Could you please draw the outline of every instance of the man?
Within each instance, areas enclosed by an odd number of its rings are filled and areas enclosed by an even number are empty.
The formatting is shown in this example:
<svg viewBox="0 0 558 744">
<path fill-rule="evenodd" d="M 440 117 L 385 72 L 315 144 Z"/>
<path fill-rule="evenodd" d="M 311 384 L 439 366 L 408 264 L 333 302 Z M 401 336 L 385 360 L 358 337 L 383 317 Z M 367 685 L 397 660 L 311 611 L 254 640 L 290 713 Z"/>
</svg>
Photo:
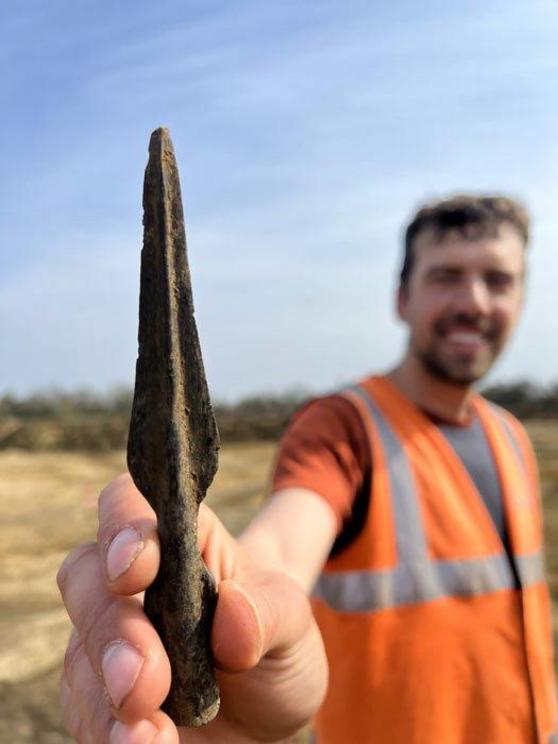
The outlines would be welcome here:
<svg viewBox="0 0 558 744">
<path fill-rule="evenodd" d="M 170 684 L 169 664 L 157 635 L 142 613 L 140 594 L 156 576 L 159 556 L 154 514 L 126 475 L 110 484 L 100 497 L 98 543 L 74 550 L 59 571 L 59 585 L 75 629 L 67 652 L 60 696 L 67 729 L 82 742 L 241 742 L 284 741 L 313 716 L 318 743 L 403 742 L 457 744 L 550 742 L 557 733 L 548 596 L 541 569 L 541 531 L 534 457 L 522 428 L 510 415 L 488 404 L 473 391 L 473 384 L 489 370 L 517 323 L 522 304 L 529 219 L 521 207 L 505 197 L 466 197 L 445 200 L 421 209 L 408 228 L 396 308 L 411 332 L 404 359 L 392 372 L 309 404 L 295 417 L 281 444 L 274 475 L 272 496 L 237 542 L 205 506 L 200 513 L 200 549 L 220 588 L 211 642 L 222 693 L 221 711 L 215 721 L 203 729 L 179 731 L 159 709 Z M 314 586 L 314 614 L 307 598 Z"/>
</svg>

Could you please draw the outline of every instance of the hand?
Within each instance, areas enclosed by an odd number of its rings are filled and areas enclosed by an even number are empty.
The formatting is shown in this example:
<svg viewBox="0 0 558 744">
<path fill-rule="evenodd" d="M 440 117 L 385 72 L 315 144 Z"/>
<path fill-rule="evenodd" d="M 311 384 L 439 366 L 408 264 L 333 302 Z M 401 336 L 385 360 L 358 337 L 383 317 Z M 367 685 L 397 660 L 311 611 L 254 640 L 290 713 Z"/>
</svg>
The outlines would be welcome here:
<svg viewBox="0 0 558 744">
<path fill-rule="evenodd" d="M 66 653 L 60 696 L 65 727 L 80 743 L 111 744 L 198 742 L 238 743 L 284 741 L 307 722 L 321 704 L 327 686 L 327 665 L 321 639 L 302 588 L 265 557 L 255 557 L 228 533 L 213 512 L 202 503 L 199 516 L 199 545 L 203 558 L 217 580 L 219 591 L 211 641 L 221 692 L 221 709 L 214 722 L 200 729 L 178 728 L 160 709 L 170 686 L 170 664 L 160 640 L 142 610 L 142 593 L 155 577 L 160 563 L 155 514 L 126 474 L 115 479 L 100 496 L 98 542 L 79 547 L 67 557 L 58 574 L 59 588 L 74 627 Z"/>
</svg>

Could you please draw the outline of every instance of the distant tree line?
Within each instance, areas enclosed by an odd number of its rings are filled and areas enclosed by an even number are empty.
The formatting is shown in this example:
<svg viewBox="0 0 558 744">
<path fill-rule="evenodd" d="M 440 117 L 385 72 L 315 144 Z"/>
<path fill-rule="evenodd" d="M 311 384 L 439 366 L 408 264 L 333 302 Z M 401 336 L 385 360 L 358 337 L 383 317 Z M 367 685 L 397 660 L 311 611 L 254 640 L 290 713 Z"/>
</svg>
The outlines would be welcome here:
<svg viewBox="0 0 558 744">
<path fill-rule="evenodd" d="M 539 418 L 558 418 L 558 382 L 547 386 L 537 385 L 527 381 L 518 381 L 516 382 L 495 384 L 485 388 L 482 392 L 485 397 L 510 411 L 520 419 Z"/>
<path fill-rule="evenodd" d="M 61 419 L 85 416 L 111 416 L 116 415 L 129 416 L 132 402 L 132 391 L 127 388 L 118 388 L 106 393 L 99 393 L 86 389 L 71 392 L 51 390 L 35 393 L 25 397 L 19 397 L 8 394 L 0 398 L 0 417 L 14 416 L 23 420 L 45 419 Z"/>
<path fill-rule="evenodd" d="M 122 388 L 105 393 L 98 393 L 87 390 L 80 390 L 75 392 L 49 391 L 33 394 L 26 397 L 18 397 L 7 394 L 0 398 L 0 418 L 13 417 L 27 421 L 39 419 L 50 419 L 63 420 L 67 419 L 123 416 L 129 418 L 132 406 L 133 392 L 129 389 Z M 214 406 L 215 414 L 224 421 L 235 421 L 243 417 L 252 420 L 279 420 L 288 415 L 308 397 L 305 393 L 297 391 L 276 395 L 257 395 L 244 398 L 238 402 L 229 404 L 217 402 Z"/>
<path fill-rule="evenodd" d="M 106 451 L 125 447 L 133 395 L 130 389 L 117 389 L 105 394 L 84 390 L 75 392 L 49 391 L 18 398 L 10 395 L 0 396 L 0 449 L 11 447 L 33 450 L 81 450 Z M 236 403 L 215 403 L 214 408 L 220 435 L 222 441 L 276 440 L 280 436 L 294 410 L 308 397 L 303 392 L 290 392 L 280 395 L 260 395 L 247 397 Z"/>
<path fill-rule="evenodd" d="M 129 417 L 134 393 L 128 388 L 117 388 L 104 394 L 85 389 L 71 392 L 51 390 L 20 397 L 8 394 L 0 397 L 0 418 L 13 417 L 24 420 L 43 419 L 62 419 L 79 417 L 118 416 Z M 493 384 L 482 391 L 485 396 L 494 402 L 505 407 L 520 418 L 558 416 L 558 383 L 547 386 L 538 385 L 527 381 Z M 216 403 L 214 407 L 217 414 L 225 419 L 245 416 L 249 418 L 281 419 L 288 416 L 310 395 L 304 391 L 298 390 L 276 395 L 258 395 L 246 397 L 235 403 Z"/>
<path fill-rule="evenodd" d="M 0 397 L 0 448 L 15 447 L 34 450 L 68 449 L 73 450 L 108 450 L 125 447 L 132 400 L 132 390 L 121 388 L 102 394 L 82 389 L 75 392 L 49 391 L 22 397 L 7 395 Z M 214 407 L 222 441 L 275 440 L 279 438 L 293 412 L 310 396 L 300 390 L 279 395 L 262 395 L 247 397 L 235 403 L 216 403 Z M 485 396 L 509 410 L 520 418 L 558 418 L 558 384 L 544 387 L 525 381 L 493 385 L 482 391 Z"/>
</svg>

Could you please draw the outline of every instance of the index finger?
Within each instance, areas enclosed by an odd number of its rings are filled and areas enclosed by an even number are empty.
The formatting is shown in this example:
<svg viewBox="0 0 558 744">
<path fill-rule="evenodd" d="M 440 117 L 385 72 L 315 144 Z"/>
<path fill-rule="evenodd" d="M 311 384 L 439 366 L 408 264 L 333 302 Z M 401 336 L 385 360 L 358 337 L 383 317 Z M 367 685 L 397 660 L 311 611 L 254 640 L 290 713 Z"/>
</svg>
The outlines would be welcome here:
<svg viewBox="0 0 558 744">
<path fill-rule="evenodd" d="M 102 492 L 99 498 L 98 515 L 99 519 L 98 538 L 99 549 L 109 589 L 116 594 L 131 595 L 145 590 L 153 581 L 159 568 L 160 552 L 155 512 L 134 484 L 130 475 L 126 473 L 114 479 Z"/>
</svg>

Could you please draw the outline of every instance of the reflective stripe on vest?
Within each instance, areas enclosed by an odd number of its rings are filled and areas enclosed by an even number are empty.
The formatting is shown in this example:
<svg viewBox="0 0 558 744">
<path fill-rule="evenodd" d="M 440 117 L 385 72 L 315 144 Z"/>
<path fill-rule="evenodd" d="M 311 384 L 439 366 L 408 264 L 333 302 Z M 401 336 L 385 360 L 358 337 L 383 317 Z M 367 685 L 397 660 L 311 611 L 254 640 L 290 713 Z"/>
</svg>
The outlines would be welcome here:
<svg viewBox="0 0 558 744">
<path fill-rule="evenodd" d="M 471 596 L 514 589 L 515 583 L 509 559 L 505 552 L 481 558 L 450 560 L 434 560 L 429 557 L 425 533 L 410 465 L 403 449 L 391 426 L 374 401 L 360 386 L 350 387 L 348 392 L 358 396 L 365 404 L 380 437 L 386 456 L 386 464 L 391 492 L 399 565 L 392 569 L 333 572 L 321 574 L 312 594 L 335 610 L 345 612 L 367 612 L 437 600 L 446 597 Z M 544 580 L 542 554 L 538 551 L 532 554 L 514 556 L 521 586 L 526 587 Z M 505 430 L 519 459 L 523 461 L 521 452 L 510 429 L 505 421 Z"/>
<path fill-rule="evenodd" d="M 517 440 L 509 423 L 504 414 L 499 407 L 489 402 L 489 408 L 499 421 L 512 448 L 525 473 L 528 473 L 528 467 L 522 450 Z"/>
</svg>

